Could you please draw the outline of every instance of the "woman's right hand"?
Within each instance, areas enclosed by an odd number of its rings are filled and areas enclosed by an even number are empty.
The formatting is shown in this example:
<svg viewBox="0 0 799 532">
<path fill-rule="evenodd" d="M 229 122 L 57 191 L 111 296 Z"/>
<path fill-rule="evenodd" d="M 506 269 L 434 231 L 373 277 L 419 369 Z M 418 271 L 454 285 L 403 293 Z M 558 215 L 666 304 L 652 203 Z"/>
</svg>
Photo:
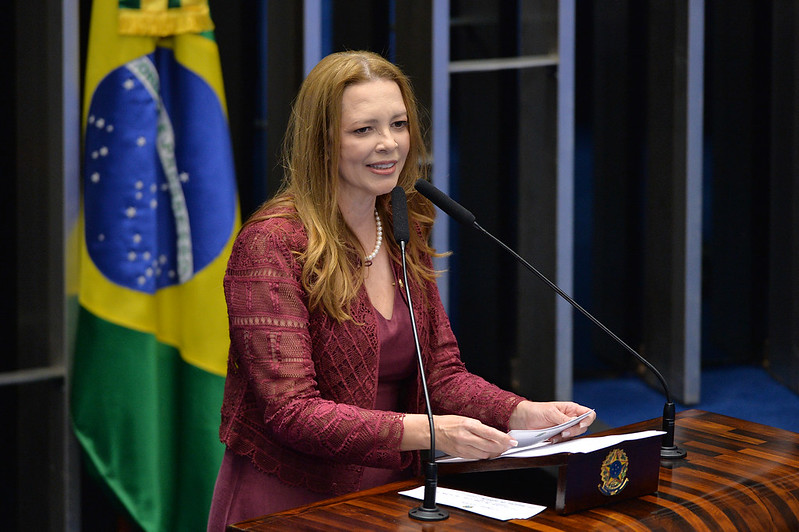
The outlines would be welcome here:
<svg viewBox="0 0 799 532">
<path fill-rule="evenodd" d="M 472 459 L 485 459 L 495 457 L 518 444 L 508 434 L 486 425 L 475 419 L 457 415 L 434 416 L 434 422 L 436 434 L 436 449 L 449 455 Z M 423 414 L 407 414 L 404 419 L 404 431 L 401 450 L 419 450 L 429 448 L 429 422 L 427 416 Z"/>
</svg>

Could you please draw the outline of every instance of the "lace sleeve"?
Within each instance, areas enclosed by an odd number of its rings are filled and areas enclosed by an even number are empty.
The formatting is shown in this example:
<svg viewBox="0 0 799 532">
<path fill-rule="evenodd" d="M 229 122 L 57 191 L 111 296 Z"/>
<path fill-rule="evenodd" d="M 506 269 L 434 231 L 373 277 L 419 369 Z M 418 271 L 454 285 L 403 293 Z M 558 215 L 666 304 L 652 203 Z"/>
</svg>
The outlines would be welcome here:
<svg viewBox="0 0 799 532">
<path fill-rule="evenodd" d="M 460 357 L 460 352 L 448 318 L 441 302 L 436 282 L 428 282 L 426 288 L 429 305 L 427 325 L 428 335 L 425 364 L 433 411 L 438 414 L 456 414 L 471 417 L 504 431 L 509 430 L 510 416 L 514 409 L 524 398 L 502 389 L 467 370 Z"/>
<path fill-rule="evenodd" d="M 267 436 L 274 441 L 293 450 L 345 463 L 398 468 L 408 464 L 410 459 L 398 450 L 402 436 L 402 414 L 365 409 L 326 398 L 319 388 L 313 356 L 306 295 L 300 283 L 300 267 L 294 251 L 304 246 L 295 222 L 278 218 L 249 226 L 240 234 L 234 247 L 225 281 L 225 292 L 228 305 L 231 343 L 230 371 L 241 377 L 252 394 Z"/>
</svg>

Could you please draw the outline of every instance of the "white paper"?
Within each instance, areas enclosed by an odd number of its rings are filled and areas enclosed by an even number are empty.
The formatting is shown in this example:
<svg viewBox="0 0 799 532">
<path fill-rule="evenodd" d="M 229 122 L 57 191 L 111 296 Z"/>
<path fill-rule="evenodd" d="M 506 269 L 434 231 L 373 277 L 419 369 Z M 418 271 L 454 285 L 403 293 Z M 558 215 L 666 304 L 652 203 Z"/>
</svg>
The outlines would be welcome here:
<svg viewBox="0 0 799 532">
<path fill-rule="evenodd" d="M 536 515 L 546 509 L 546 507 L 527 503 L 489 497 L 468 492 L 446 488 L 438 487 L 436 491 L 436 504 L 450 506 L 499 520 L 522 519 L 527 519 Z M 420 500 L 424 500 L 424 485 L 411 490 L 398 492 L 400 494 Z"/>
<path fill-rule="evenodd" d="M 633 433 L 595 437 L 586 437 L 578 438 L 555 444 L 546 445 L 528 449 L 512 455 L 514 457 L 534 457 L 543 456 L 560 453 L 589 453 L 597 450 L 616 445 L 624 441 L 630 441 L 664 434 L 664 431 L 654 430 Z"/>
<path fill-rule="evenodd" d="M 546 456 L 561 453 L 587 453 L 615 445 L 621 442 L 646 438 L 652 436 L 666 434 L 662 431 L 656 430 L 651 430 L 642 432 L 596 437 L 581 437 L 555 444 L 547 443 L 539 443 L 530 447 L 526 447 L 522 449 L 516 448 L 494 459 L 501 459 L 505 457 L 521 458 Z M 450 463 L 471 461 L 473 460 L 457 457 L 448 457 L 435 460 L 440 463 Z"/>
<path fill-rule="evenodd" d="M 566 429 L 577 424 L 585 418 L 595 411 L 591 410 L 562 424 L 544 429 L 534 430 L 512 430 L 508 433 L 518 442 L 518 446 L 508 451 L 518 450 L 536 445 L 562 432 Z"/>
</svg>

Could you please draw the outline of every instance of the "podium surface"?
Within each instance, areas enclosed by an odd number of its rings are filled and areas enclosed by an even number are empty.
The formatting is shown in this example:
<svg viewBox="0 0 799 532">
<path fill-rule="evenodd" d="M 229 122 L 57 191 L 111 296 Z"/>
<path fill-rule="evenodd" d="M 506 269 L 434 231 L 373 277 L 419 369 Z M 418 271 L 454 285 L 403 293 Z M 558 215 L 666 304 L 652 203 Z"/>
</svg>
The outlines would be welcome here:
<svg viewBox="0 0 799 532">
<path fill-rule="evenodd" d="M 550 486 L 540 470 L 515 470 L 492 472 L 502 485 L 516 493 L 515 500 L 549 506 L 547 510 L 528 520 L 499 521 L 450 507 L 450 519 L 434 523 L 423 523 L 410 518 L 407 512 L 420 502 L 397 493 L 423 484 L 423 479 L 390 484 L 230 525 L 227 530 L 240 531 L 295 530 L 557 530 L 575 531 L 619 529 L 635 530 L 799 530 L 799 434 L 718 414 L 689 409 L 677 415 L 675 442 L 689 451 L 686 458 L 671 462 L 661 461 L 657 492 L 566 515 L 557 514 L 552 504 L 555 498 L 554 483 Z M 438 486 L 470 490 L 468 476 L 482 473 L 441 475 Z M 659 428 L 659 418 L 603 432 L 595 435 L 627 433 Z M 484 495 L 509 497 L 507 492 L 493 494 L 489 477 L 476 477 L 473 484 L 482 486 Z"/>
</svg>

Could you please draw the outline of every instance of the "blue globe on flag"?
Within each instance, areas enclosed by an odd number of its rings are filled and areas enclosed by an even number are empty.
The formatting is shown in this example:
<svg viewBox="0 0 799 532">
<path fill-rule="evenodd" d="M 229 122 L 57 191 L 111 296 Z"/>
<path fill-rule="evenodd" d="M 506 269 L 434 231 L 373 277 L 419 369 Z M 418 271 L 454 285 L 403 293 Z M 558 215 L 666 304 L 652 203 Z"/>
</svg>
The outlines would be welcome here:
<svg viewBox="0 0 799 532">
<path fill-rule="evenodd" d="M 227 243 L 236 220 L 235 180 L 226 117 L 217 97 L 204 80 L 178 63 L 170 49 L 158 47 L 154 53 L 142 57 L 112 71 L 98 84 L 89 109 L 85 134 L 84 204 L 87 250 L 96 267 L 112 282 L 130 289 L 150 294 L 168 286 L 186 282 L 220 255 Z"/>
</svg>

